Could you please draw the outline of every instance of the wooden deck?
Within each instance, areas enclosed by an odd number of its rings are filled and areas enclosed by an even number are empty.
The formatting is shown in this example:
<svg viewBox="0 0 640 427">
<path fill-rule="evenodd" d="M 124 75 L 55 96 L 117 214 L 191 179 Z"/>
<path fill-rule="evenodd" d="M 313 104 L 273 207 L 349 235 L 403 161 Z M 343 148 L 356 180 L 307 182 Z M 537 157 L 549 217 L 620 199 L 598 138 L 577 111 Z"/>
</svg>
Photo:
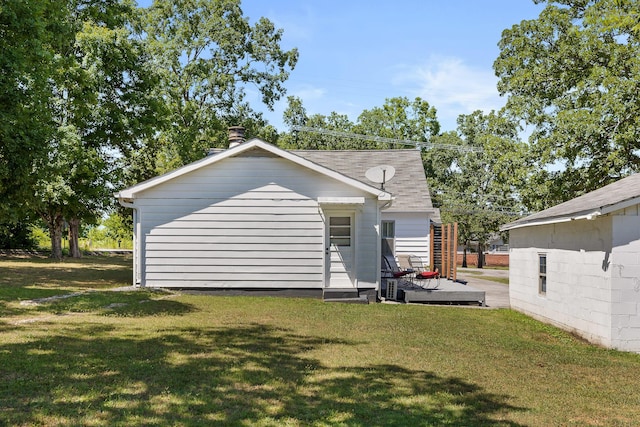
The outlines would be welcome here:
<svg viewBox="0 0 640 427">
<path fill-rule="evenodd" d="M 476 304 L 484 307 L 486 302 L 485 295 L 485 291 L 474 288 L 471 286 L 445 279 L 441 279 L 438 287 L 436 289 L 434 281 L 427 287 L 421 287 L 417 285 L 402 281 L 398 281 L 396 301 L 402 301 L 406 303 L 422 303 L 445 304 Z M 383 290 L 383 296 L 386 294 Z"/>
</svg>

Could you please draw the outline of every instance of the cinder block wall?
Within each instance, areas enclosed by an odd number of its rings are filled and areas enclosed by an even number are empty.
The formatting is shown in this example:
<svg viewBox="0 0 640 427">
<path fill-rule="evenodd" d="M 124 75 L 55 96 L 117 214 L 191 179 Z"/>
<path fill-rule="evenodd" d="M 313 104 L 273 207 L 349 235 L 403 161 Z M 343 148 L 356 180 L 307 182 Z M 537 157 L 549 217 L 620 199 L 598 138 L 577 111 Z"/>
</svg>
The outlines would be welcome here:
<svg viewBox="0 0 640 427">
<path fill-rule="evenodd" d="M 638 204 L 634 207 L 626 209 L 618 215 L 613 217 L 613 247 L 611 256 L 608 262 L 612 277 L 612 346 L 622 350 L 640 352 L 640 217 L 638 213 Z"/>
<path fill-rule="evenodd" d="M 612 232 L 611 217 L 603 217 L 592 221 L 583 220 L 515 229 L 510 231 L 510 302 L 512 308 L 538 319 L 571 331 L 594 343 L 610 347 L 612 319 L 611 288 L 612 282 L 610 269 L 604 266 L 611 253 Z M 538 256 L 543 252 L 547 257 L 547 290 L 545 294 L 539 293 L 539 283 Z"/>
</svg>

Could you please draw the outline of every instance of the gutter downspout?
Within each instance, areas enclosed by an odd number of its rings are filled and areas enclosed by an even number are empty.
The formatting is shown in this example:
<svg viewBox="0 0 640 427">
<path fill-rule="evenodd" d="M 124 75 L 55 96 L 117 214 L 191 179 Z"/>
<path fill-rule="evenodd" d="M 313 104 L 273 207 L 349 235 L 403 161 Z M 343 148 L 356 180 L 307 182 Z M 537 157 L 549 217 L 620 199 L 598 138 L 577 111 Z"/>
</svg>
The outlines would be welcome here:
<svg viewBox="0 0 640 427">
<path fill-rule="evenodd" d="M 382 266 L 381 262 L 382 252 L 381 229 L 382 211 L 391 207 L 395 198 L 392 196 L 390 200 L 387 201 L 383 204 L 377 210 L 376 224 L 377 240 L 378 242 L 376 250 L 377 259 L 376 264 L 377 273 L 376 274 L 376 287 L 377 299 L 381 301 L 381 270 Z"/>
<path fill-rule="evenodd" d="M 391 199 L 384 203 L 380 208 L 380 210 L 384 210 L 389 208 L 392 206 L 395 199 L 392 195 Z"/>
</svg>

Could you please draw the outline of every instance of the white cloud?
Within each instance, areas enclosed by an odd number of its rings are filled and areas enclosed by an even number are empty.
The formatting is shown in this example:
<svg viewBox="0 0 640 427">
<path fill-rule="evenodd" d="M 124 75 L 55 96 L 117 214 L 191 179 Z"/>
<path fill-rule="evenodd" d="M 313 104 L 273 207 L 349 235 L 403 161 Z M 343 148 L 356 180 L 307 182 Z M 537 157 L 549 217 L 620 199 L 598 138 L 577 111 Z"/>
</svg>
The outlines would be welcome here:
<svg viewBox="0 0 640 427">
<path fill-rule="evenodd" d="M 307 85 L 305 84 L 291 91 L 290 95 L 296 96 L 305 101 L 310 101 L 315 100 L 322 99 L 326 93 L 325 89 L 319 87 L 315 87 L 311 85 Z"/>
<path fill-rule="evenodd" d="M 393 84 L 402 88 L 413 95 L 421 97 L 438 110 L 438 117 L 443 126 L 443 130 L 453 130 L 455 126 L 455 121 L 460 114 L 468 114 L 476 110 L 487 112 L 501 108 L 504 104 L 504 100 L 499 95 L 496 88 L 497 79 L 490 68 L 488 69 L 470 66 L 461 59 L 453 57 L 444 57 L 432 56 L 426 63 L 411 66 L 403 65 L 393 80 Z"/>
</svg>

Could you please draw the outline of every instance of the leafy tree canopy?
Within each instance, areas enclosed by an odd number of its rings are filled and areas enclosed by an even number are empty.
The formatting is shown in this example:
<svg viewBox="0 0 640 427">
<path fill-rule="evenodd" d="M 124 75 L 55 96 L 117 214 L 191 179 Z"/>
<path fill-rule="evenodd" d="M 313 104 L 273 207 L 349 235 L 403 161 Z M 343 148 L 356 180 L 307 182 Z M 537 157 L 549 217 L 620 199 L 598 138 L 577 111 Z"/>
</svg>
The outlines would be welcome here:
<svg viewBox="0 0 640 427">
<path fill-rule="evenodd" d="M 516 217 L 522 210 L 520 189 L 529 173 L 529 165 L 523 160 L 526 156 L 527 146 L 519 140 L 517 124 L 505 116 L 492 112 L 488 114 L 477 111 L 471 114 L 458 116 L 458 132 L 449 132 L 434 138 L 434 147 L 423 154 L 428 179 L 435 204 L 440 206 L 443 222 L 458 222 L 459 241 L 465 244 L 475 240 L 480 243 L 481 247 L 497 234 L 500 226 Z M 457 147 L 459 149 L 439 148 L 449 146 Z"/>
<path fill-rule="evenodd" d="M 383 106 L 363 111 L 355 124 L 345 116 L 336 113 L 308 116 L 300 98 L 288 97 L 289 105 L 284 114 L 284 122 L 295 130 L 296 126 L 319 128 L 328 132 L 300 132 L 280 138 L 281 145 L 287 148 L 318 149 L 369 149 L 408 148 L 404 144 L 378 143 L 375 137 L 387 138 L 399 141 L 413 141 L 423 143 L 422 156 L 426 175 L 435 205 L 441 208 L 443 222 L 458 222 L 460 241 L 467 243 L 472 240 L 485 244 L 497 233 L 500 226 L 509 221 L 523 211 L 522 201 L 529 193 L 521 191 L 529 177 L 531 164 L 526 161 L 527 145 L 520 141 L 518 124 L 508 116 L 496 113 L 484 114 L 480 111 L 458 117 L 458 131 L 441 133 L 435 109 L 424 100 L 416 98 L 412 101 L 404 97 L 388 98 Z M 369 135 L 369 139 L 359 139 L 358 135 Z"/>
<path fill-rule="evenodd" d="M 387 143 L 373 137 L 420 142 L 429 142 L 431 138 L 439 133 L 440 125 L 436 116 L 436 109 L 427 102 L 418 97 L 411 101 L 405 97 L 388 98 L 382 107 L 376 107 L 362 112 L 355 123 L 350 120 L 348 116 L 334 112 L 326 116 L 318 114 L 308 116 L 301 100 L 295 97 L 288 97 L 289 104 L 283 116 L 284 122 L 294 130 L 294 138 L 284 137 L 279 144 L 287 148 L 316 149 L 365 149 L 406 148 L 406 146 Z M 296 126 L 302 126 L 327 130 L 350 133 L 355 137 L 350 138 L 340 134 L 296 132 Z M 372 137 L 372 138 L 357 138 L 358 134 Z"/>
<path fill-rule="evenodd" d="M 63 2 L 54 2 L 34 0 L 5 0 L 0 5 L 0 85 L 0 197 L 3 201 L 0 205 L 0 222 L 14 223 L 25 216 L 25 202 L 32 198 L 33 170 L 33 161 L 46 155 L 46 146 L 43 142 L 49 138 L 51 130 L 51 116 L 49 108 L 51 99 L 50 78 L 54 68 L 55 46 L 62 31 L 62 24 L 66 11 Z"/>
<path fill-rule="evenodd" d="M 285 92 L 284 83 L 297 62 L 298 54 L 296 49 L 285 51 L 280 47 L 283 31 L 266 18 L 261 18 L 251 26 L 241 9 L 239 0 L 155 0 L 146 13 L 144 29 L 154 60 L 155 66 L 162 79 L 161 94 L 168 108 L 166 127 L 160 139 L 164 152 L 164 160 L 161 169 L 171 169 L 203 157 L 210 147 L 226 146 L 228 126 L 258 122 L 264 124 L 260 114 L 255 112 L 246 100 L 246 88 L 250 85 L 260 93 L 263 102 L 269 109 Z"/>
<path fill-rule="evenodd" d="M 152 90 L 158 82 L 152 67 L 145 66 L 150 62 L 143 42 L 133 32 L 138 24 L 137 10 L 132 0 L 70 0 L 65 3 L 69 9 L 63 21 L 65 31 L 55 46 L 55 70 L 50 76 L 52 95 L 51 112 L 52 122 L 49 139 L 43 142 L 47 144 L 47 159 L 43 162 L 35 163 L 37 181 L 34 186 L 34 208 L 47 223 L 52 240 L 52 257 L 61 258 L 59 241 L 62 224 L 67 221 L 72 238 L 70 244 L 72 256 L 80 256 L 77 240 L 81 221 L 94 222 L 113 200 L 109 189 L 119 184 L 123 178 L 117 165 L 121 158 L 130 158 L 140 141 L 153 136 L 158 128 L 156 121 L 162 106 Z"/>
<path fill-rule="evenodd" d="M 537 19 L 524 21 L 503 32 L 500 44 L 501 53 L 493 65 L 499 80 L 498 88 L 500 93 L 508 96 L 507 111 L 516 118 L 523 120 L 534 128 L 531 139 L 531 158 L 535 163 L 537 172 L 531 179 L 530 187 L 536 188 L 539 197 L 527 199 L 532 209 L 541 209 L 600 187 L 640 169 L 640 5 L 637 0 L 550 0 Z"/>
</svg>

